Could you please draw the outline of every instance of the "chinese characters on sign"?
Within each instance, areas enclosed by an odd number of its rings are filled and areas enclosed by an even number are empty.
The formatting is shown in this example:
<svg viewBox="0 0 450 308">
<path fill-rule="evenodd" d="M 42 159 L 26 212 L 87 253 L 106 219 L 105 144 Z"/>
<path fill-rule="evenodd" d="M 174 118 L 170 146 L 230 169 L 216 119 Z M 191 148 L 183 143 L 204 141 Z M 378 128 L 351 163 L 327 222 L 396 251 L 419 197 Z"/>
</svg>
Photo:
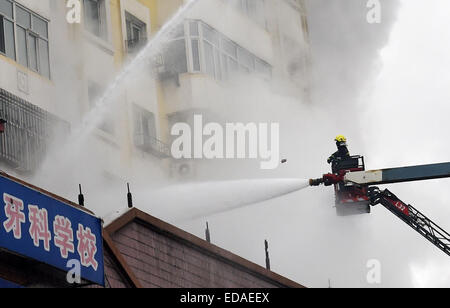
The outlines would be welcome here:
<svg viewBox="0 0 450 308">
<path fill-rule="evenodd" d="M 46 251 L 50 251 L 50 241 L 52 236 L 49 229 L 48 222 L 48 214 L 45 208 L 41 209 L 33 205 L 28 205 L 28 218 L 30 225 L 29 230 L 29 234 L 33 242 L 35 247 L 40 247 L 40 241 L 43 241 L 43 246 Z M 6 232 L 13 232 L 15 239 L 22 239 L 21 223 L 25 223 L 25 215 L 22 211 L 24 207 L 23 201 L 15 197 L 9 195 L 5 193 L 3 198 L 5 203 L 4 210 L 8 220 L 3 224 Z M 71 225 L 71 221 L 67 218 L 62 216 L 56 216 L 53 222 L 54 238 L 54 244 L 59 250 L 62 258 L 68 259 L 68 252 L 74 252 L 73 235 L 73 230 Z M 95 259 L 95 255 L 97 251 L 96 244 L 96 236 L 92 234 L 89 227 L 85 228 L 79 223 L 77 234 L 78 244 L 77 251 L 81 260 L 81 264 L 85 266 L 91 266 L 97 270 L 98 263 Z"/>
<path fill-rule="evenodd" d="M 14 237 L 16 239 L 21 239 L 22 236 L 21 231 L 21 226 L 20 224 L 25 222 L 25 215 L 20 211 L 24 208 L 22 200 L 13 197 L 5 193 L 4 195 L 5 209 L 5 214 L 8 220 L 3 223 L 6 232 L 10 232 L 13 231 Z"/>
<path fill-rule="evenodd" d="M 28 219 L 30 224 L 29 233 L 35 247 L 40 247 L 40 241 L 43 241 L 43 246 L 46 251 L 50 251 L 50 241 L 52 236 L 49 229 L 47 209 L 42 209 L 33 205 L 28 205 Z M 5 203 L 4 209 L 5 214 L 8 219 L 3 225 L 6 232 L 8 233 L 12 231 L 15 239 L 22 239 L 22 229 L 21 224 L 25 223 L 25 214 L 22 212 L 24 208 L 23 201 L 16 197 L 4 193 L 3 199 Z M 69 251 L 74 253 L 73 234 L 73 230 L 69 218 L 61 216 L 56 216 L 53 222 L 54 238 L 54 245 L 59 249 L 61 257 L 67 259 Z M 97 251 L 96 244 L 96 236 L 92 234 L 89 227 L 86 228 L 79 223 L 77 234 L 78 244 L 77 251 L 81 260 L 81 264 L 87 267 L 91 266 L 96 270 L 98 266 L 98 262 L 94 259 Z"/>
<path fill-rule="evenodd" d="M 78 227 L 77 235 L 78 243 L 77 250 L 80 255 L 81 259 L 81 264 L 87 267 L 92 266 L 96 270 L 98 265 L 96 260 L 94 259 L 97 249 L 95 244 L 96 240 L 95 235 L 92 234 L 89 228 L 84 229 L 81 223 Z"/>
<path fill-rule="evenodd" d="M 66 269 L 67 260 L 79 260 L 81 267 L 81 277 L 104 286 L 104 279 L 101 220 L 84 211 L 57 200 L 9 179 L 0 176 L 0 193 L 3 198 L 3 203 L 0 207 L 0 247 L 51 265 L 63 270 Z"/>
<path fill-rule="evenodd" d="M 68 252 L 74 253 L 73 234 L 71 223 L 69 219 L 62 216 L 56 216 L 53 225 L 54 230 L 55 234 L 55 238 L 54 240 L 55 246 L 59 248 L 61 253 L 61 257 L 68 259 Z"/>
</svg>

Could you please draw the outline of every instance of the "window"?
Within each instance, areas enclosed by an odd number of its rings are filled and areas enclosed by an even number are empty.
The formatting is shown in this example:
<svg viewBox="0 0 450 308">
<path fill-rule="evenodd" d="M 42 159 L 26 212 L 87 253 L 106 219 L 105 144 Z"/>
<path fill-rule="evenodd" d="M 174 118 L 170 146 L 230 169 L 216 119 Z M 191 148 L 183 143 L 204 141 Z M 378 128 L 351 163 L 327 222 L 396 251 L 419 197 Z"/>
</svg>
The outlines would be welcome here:
<svg viewBox="0 0 450 308">
<path fill-rule="evenodd" d="M 140 136 L 146 139 L 152 138 L 156 138 L 156 130 L 155 115 L 152 113 L 134 104 L 134 109 L 135 131 L 135 135 Z"/>
<path fill-rule="evenodd" d="M 265 28 L 267 27 L 266 23 L 265 10 L 265 1 L 263 0 L 236 0 L 235 4 L 239 10 L 249 17 L 254 21 L 261 26 Z"/>
<path fill-rule="evenodd" d="M 5 53 L 5 38 L 4 31 L 3 18 L 4 17 L 0 16 L 0 52 Z"/>
<path fill-rule="evenodd" d="M 84 4 L 85 24 L 86 30 L 98 37 L 102 38 L 106 38 L 106 13 L 105 0 L 84 0 Z"/>
<path fill-rule="evenodd" d="M 254 55 L 208 25 L 200 21 L 187 20 L 187 24 L 174 31 L 174 38 L 167 45 L 167 49 L 163 52 L 165 66 L 168 71 L 179 73 L 185 73 L 187 72 L 196 73 L 200 72 L 208 74 L 217 80 L 222 80 L 229 79 L 235 72 L 257 73 L 269 79 L 272 74 L 272 68 L 268 63 Z"/>
<path fill-rule="evenodd" d="M 17 61 L 24 66 L 28 66 L 28 62 L 27 41 L 27 37 L 26 30 L 22 28 L 18 25 L 16 28 L 18 52 L 17 55 Z"/>
<path fill-rule="evenodd" d="M 254 71 L 255 66 L 254 65 L 255 58 L 251 53 L 246 50 L 242 48 L 239 48 L 238 51 L 238 56 L 240 64 L 241 69 L 245 72 L 250 73 L 248 72 Z"/>
<path fill-rule="evenodd" d="M 0 52 L 10 58 L 16 61 L 22 65 L 50 79 L 49 43 L 48 21 L 42 18 L 36 14 L 10 0 L 0 0 Z"/>
<path fill-rule="evenodd" d="M 233 73 L 237 72 L 239 67 L 238 62 L 238 58 L 237 54 L 238 46 L 234 43 L 226 38 L 222 38 L 221 43 L 222 48 L 223 52 L 222 57 L 222 63 L 224 74 L 224 78 L 229 78 Z"/>
<path fill-rule="evenodd" d="M 185 35 L 184 29 L 184 25 L 182 24 L 173 31 L 172 36 L 173 39 L 167 44 L 165 49 L 163 53 L 164 55 L 164 61 L 166 65 L 167 70 L 172 73 L 184 73 L 188 72 L 187 64 L 187 55 Z"/>
<path fill-rule="evenodd" d="M 195 21 L 191 21 L 190 23 L 189 21 L 189 32 L 191 40 L 192 58 L 192 71 L 195 72 L 199 72 L 201 71 L 200 56 L 200 40 L 199 27 L 199 23 Z"/>
<path fill-rule="evenodd" d="M 103 87 L 102 87 L 98 84 L 94 82 L 89 82 L 88 87 L 88 98 L 91 109 L 95 108 L 97 104 L 99 99 L 100 99 L 104 92 Z M 114 123 L 113 118 L 109 113 L 105 118 L 106 118 L 98 127 L 98 129 L 102 130 L 102 131 L 111 135 L 114 135 L 115 131 Z"/>
<path fill-rule="evenodd" d="M 147 37 L 146 24 L 138 19 L 132 15 L 126 12 L 126 18 L 127 40 L 127 44 L 128 52 L 133 52 L 137 51 L 143 47 L 147 41 Z"/>
<path fill-rule="evenodd" d="M 13 15 L 13 5 L 11 1 L 5 0 L 0 0 L 0 14 L 1 14 L 11 19 L 12 19 Z"/>
<path fill-rule="evenodd" d="M 5 52 L 6 56 L 14 60 L 16 52 L 16 48 L 14 45 L 14 26 L 12 22 L 8 20 L 4 19 L 3 22 L 3 28 L 5 36 Z"/>
<path fill-rule="evenodd" d="M 141 107 L 134 105 L 133 110 L 135 126 L 134 124 L 134 138 L 135 146 L 143 151 L 154 155 L 161 158 L 166 158 L 171 156 L 169 146 L 158 139 L 156 129 L 155 115 L 151 112 Z"/>
<path fill-rule="evenodd" d="M 199 48 L 200 50 L 199 43 L 199 39 L 195 38 L 191 40 L 192 55 L 193 61 L 193 70 L 194 72 L 198 72 L 201 70 L 200 63 L 200 53 Z"/>
<path fill-rule="evenodd" d="M 16 4 L 16 27 L 18 52 L 17 59 L 19 63 L 48 78 L 50 77 L 49 58 L 48 35 L 48 23 L 40 17 L 21 7 Z"/>
<path fill-rule="evenodd" d="M 222 69 L 220 55 L 220 34 L 215 30 L 205 24 L 202 24 L 202 31 L 204 51 L 204 56 L 206 73 L 219 80 L 222 79 Z"/>
<path fill-rule="evenodd" d="M 9 1 L 5 0 L 0 0 L 0 53 L 14 60 L 15 60 L 15 54 L 14 33 L 13 10 L 13 3 Z"/>
<path fill-rule="evenodd" d="M 206 41 L 204 43 L 204 54 L 205 68 L 205 72 L 210 75 L 214 77 L 215 75 L 214 53 L 214 50 L 213 45 Z"/>
<path fill-rule="evenodd" d="M 271 68 L 268 64 L 263 61 L 259 59 L 256 59 L 255 64 L 255 71 L 260 74 L 264 76 L 271 76 L 272 72 Z"/>
</svg>

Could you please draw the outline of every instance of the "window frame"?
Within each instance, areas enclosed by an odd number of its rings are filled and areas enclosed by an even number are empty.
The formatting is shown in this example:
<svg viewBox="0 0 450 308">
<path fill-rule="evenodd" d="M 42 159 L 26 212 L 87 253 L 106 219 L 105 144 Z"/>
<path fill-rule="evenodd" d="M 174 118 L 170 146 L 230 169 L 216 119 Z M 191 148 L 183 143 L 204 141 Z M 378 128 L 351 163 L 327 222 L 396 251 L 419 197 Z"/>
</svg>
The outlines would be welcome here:
<svg viewBox="0 0 450 308">
<path fill-rule="evenodd" d="M 157 139 L 157 130 L 156 115 L 152 112 L 136 104 L 133 104 L 134 118 L 135 125 L 134 130 L 134 135 L 141 135 L 148 138 L 153 138 Z M 145 129 L 144 121 L 147 123 L 147 129 Z"/>
<path fill-rule="evenodd" d="M 15 19 L 15 1 L 11 1 L 5 0 L 8 2 L 12 4 L 12 17 L 10 17 L 5 14 L 1 12 L 0 13 L 1 18 L 2 16 L 2 21 L 3 25 L 2 26 L 3 30 L 2 37 L 3 35 L 4 47 L 5 51 L 4 52 L 0 50 L 0 54 L 6 57 L 10 58 L 7 54 L 6 36 L 5 34 L 4 19 L 5 19 L 13 24 L 13 31 L 14 39 L 13 37 L 14 43 L 14 59 L 12 60 L 16 60 L 17 56 L 17 47 L 15 43 L 16 39 L 15 24 L 16 24 Z"/>
<path fill-rule="evenodd" d="M 17 60 L 17 52 L 18 48 L 17 43 L 16 26 L 20 27 L 25 30 L 26 34 L 26 40 L 27 62 L 27 68 L 51 80 L 50 55 L 49 30 L 49 21 L 38 14 L 25 7 L 24 6 L 14 2 L 14 14 L 16 14 L 16 8 L 19 7 L 30 14 L 30 29 L 27 29 L 22 26 L 17 24 L 16 15 L 14 15 L 15 19 L 14 24 L 15 41 L 16 49 L 16 62 Z M 41 67 L 40 46 L 39 41 L 41 40 L 45 41 L 48 47 L 48 60 L 49 69 L 49 76 L 43 75 L 43 70 Z M 36 61 L 37 70 L 33 69 L 30 65 L 31 61 L 30 62 L 31 56 L 29 43 L 29 39 L 30 35 L 34 37 L 36 41 Z M 34 16 L 46 23 L 47 31 L 47 37 L 45 37 L 35 31 L 34 20 Z"/>
<path fill-rule="evenodd" d="M 187 71 L 190 73 L 202 73 L 205 67 L 204 58 L 204 47 L 203 45 L 201 24 L 196 20 L 188 20 L 184 23 L 185 35 L 186 48 L 187 64 Z M 195 69 L 193 53 L 192 42 L 193 40 L 197 40 L 198 48 L 198 65 L 199 69 L 197 70 Z M 197 27 L 197 34 L 191 34 L 191 23 L 195 23 Z"/>
<path fill-rule="evenodd" d="M 146 43 L 148 38 L 147 29 L 147 25 L 146 23 L 127 11 L 125 11 L 125 20 L 126 40 L 126 44 L 127 50 L 129 53 L 132 49 L 143 47 L 140 45 Z M 134 30 L 137 30 L 139 32 L 139 36 L 136 39 Z M 134 43 L 130 43 L 132 40 Z M 129 45 L 131 44 L 134 46 Z"/>
<path fill-rule="evenodd" d="M 45 18 L 17 2 L 13 0 L 6 0 L 12 4 L 12 18 L 1 13 L 0 16 L 12 23 L 13 27 L 14 43 L 14 56 L 13 60 L 17 63 L 24 66 L 28 69 L 39 74 L 40 75 L 51 80 L 51 72 L 50 53 L 51 55 L 50 46 L 50 29 L 49 25 L 50 21 L 46 18 Z M 19 46 L 17 36 L 17 27 L 19 27 L 25 31 L 25 39 L 26 65 L 19 62 Z M 17 22 L 17 7 L 31 15 L 30 16 L 30 26 L 28 29 Z M 41 66 L 42 65 L 41 60 L 40 42 L 41 40 L 45 42 L 48 51 L 46 56 L 48 65 L 48 76 L 43 74 L 44 70 Z M 31 55 L 29 43 L 29 37 L 32 36 L 35 38 L 36 46 L 36 69 L 32 68 L 30 64 Z M 37 32 L 34 25 L 35 18 L 44 22 L 46 26 L 46 37 Z M 5 52 L 0 51 L 0 54 L 8 57 L 6 53 L 6 38 L 5 39 Z M 6 37 L 5 35 L 3 32 L 3 36 Z"/>
<path fill-rule="evenodd" d="M 187 31 L 189 31 L 187 22 L 183 22 L 176 28 L 172 31 L 171 38 L 166 45 L 169 51 L 176 42 L 183 42 L 184 46 L 185 68 L 183 66 L 183 71 L 179 72 L 180 71 L 170 71 L 171 73 L 175 72 L 180 74 L 185 73 L 191 73 L 192 61 L 191 49 L 191 45 L 188 39 Z M 183 33 L 179 33 L 176 31 L 183 29 Z M 169 68 L 166 64 L 167 70 Z M 165 55 L 167 56 L 167 52 Z"/>
<path fill-rule="evenodd" d="M 4 18 L 2 14 L 0 14 L 0 54 L 6 56 L 6 39 L 4 27 Z"/>
<path fill-rule="evenodd" d="M 188 73 L 201 73 L 206 74 L 218 81 L 229 79 L 232 74 L 238 72 L 259 73 L 256 63 L 266 66 L 267 74 L 261 73 L 271 79 L 273 67 L 268 63 L 255 55 L 206 23 L 200 20 L 187 19 L 184 24 L 187 62 L 188 66 Z M 214 74 L 208 72 L 207 67 L 206 51 L 205 47 L 206 43 L 212 46 L 212 54 L 214 66 Z M 198 53 L 200 70 L 196 70 L 194 64 L 193 43 L 194 39 L 198 41 L 199 47 Z M 217 35 L 217 42 L 213 42 L 205 37 L 204 27 L 208 28 Z M 243 50 L 245 54 L 249 56 L 252 63 L 252 68 L 242 62 L 239 50 Z M 198 34 L 191 34 L 191 24 L 197 23 Z M 225 42 L 234 48 L 234 54 L 230 53 L 225 46 Z M 229 65 L 232 61 L 234 65 Z"/>
<path fill-rule="evenodd" d="M 108 35 L 109 35 L 108 28 L 108 19 L 107 4 L 105 0 L 83 0 L 83 8 L 84 30 L 97 38 L 107 41 L 109 40 Z M 92 32 L 88 23 L 92 21 L 86 12 L 87 7 L 86 5 L 86 1 L 96 2 L 98 11 L 98 34 Z"/>
<path fill-rule="evenodd" d="M 39 36 L 31 30 L 26 30 L 26 42 L 27 58 L 28 68 L 33 71 L 37 73 L 41 72 L 40 71 L 40 67 L 39 48 Z M 31 38 L 34 39 L 34 48 L 35 54 L 33 54 L 32 49 L 32 45 L 30 41 Z M 36 68 L 32 67 L 31 64 L 35 61 Z M 31 59 L 35 58 L 33 61 Z"/>
<path fill-rule="evenodd" d="M 4 0 L 7 2 L 11 3 L 12 7 L 12 10 L 11 14 L 12 12 L 12 17 L 7 16 L 3 13 L 0 12 L 0 15 L 7 17 L 10 19 L 14 16 L 14 1 L 12 0 Z"/>
<path fill-rule="evenodd" d="M 159 141 L 157 123 L 157 118 L 155 113 L 135 103 L 132 104 L 133 138 L 133 142 L 135 147 L 145 152 L 150 154 L 157 149 L 157 145 Z"/>
</svg>

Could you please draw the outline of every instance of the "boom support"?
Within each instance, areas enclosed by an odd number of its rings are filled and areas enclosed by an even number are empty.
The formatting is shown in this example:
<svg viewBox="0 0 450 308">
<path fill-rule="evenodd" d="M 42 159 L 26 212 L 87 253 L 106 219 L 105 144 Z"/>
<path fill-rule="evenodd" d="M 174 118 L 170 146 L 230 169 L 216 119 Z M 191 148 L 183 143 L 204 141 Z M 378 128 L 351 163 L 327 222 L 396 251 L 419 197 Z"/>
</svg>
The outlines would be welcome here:
<svg viewBox="0 0 450 308">
<path fill-rule="evenodd" d="M 450 177 L 450 163 L 438 163 L 440 164 L 421 165 L 417 166 L 394 168 L 375 170 L 368 171 L 350 172 L 344 175 L 344 181 L 361 185 L 377 185 L 426 180 L 444 178 Z"/>
<path fill-rule="evenodd" d="M 333 170 L 333 173 L 325 174 L 322 178 L 310 180 L 310 186 L 317 186 L 322 185 L 329 186 L 334 185 L 336 198 L 336 208 L 338 215 L 357 215 L 365 213 L 370 213 L 370 206 L 381 204 L 445 253 L 450 256 L 450 234 L 445 231 L 430 219 L 412 206 L 406 204 L 388 190 L 381 191 L 378 187 L 372 185 L 387 184 L 445 178 L 450 178 L 450 163 L 445 163 L 405 167 L 365 171 L 364 159 L 362 159 L 363 164 L 356 163 L 357 159 L 361 160 L 362 157 L 354 156 L 339 162 Z"/>
<path fill-rule="evenodd" d="M 368 194 L 371 205 L 374 206 L 378 204 L 381 204 L 424 237 L 445 253 L 450 256 L 450 234 L 448 233 L 419 211 L 412 206 L 406 204 L 388 190 L 381 191 L 378 187 L 371 187 Z"/>
</svg>

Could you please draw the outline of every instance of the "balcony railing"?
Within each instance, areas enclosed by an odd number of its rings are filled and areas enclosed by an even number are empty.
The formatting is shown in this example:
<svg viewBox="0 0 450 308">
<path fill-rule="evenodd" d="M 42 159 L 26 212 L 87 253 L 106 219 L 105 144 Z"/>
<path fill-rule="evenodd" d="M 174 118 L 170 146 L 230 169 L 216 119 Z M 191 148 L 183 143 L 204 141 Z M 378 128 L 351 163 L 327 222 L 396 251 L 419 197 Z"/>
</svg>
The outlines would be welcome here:
<svg viewBox="0 0 450 308">
<path fill-rule="evenodd" d="M 159 158 L 168 158 L 172 157 L 171 152 L 169 145 L 154 137 L 144 134 L 135 134 L 134 139 L 136 147 L 143 151 L 153 155 Z"/>
<path fill-rule="evenodd" d="M 10 166 L 24 172 L 31 172 L 35 171 L 44 158 L 46 154 L 50 142 L 57 135 L 67 135 L 70 129 L 69 124 L 44 110 L 0 88 L 0 118 L 6 120 L 5 129 L 4 133 L 0 135 L 0 160 L 6 163 Z"/>
</svg>

